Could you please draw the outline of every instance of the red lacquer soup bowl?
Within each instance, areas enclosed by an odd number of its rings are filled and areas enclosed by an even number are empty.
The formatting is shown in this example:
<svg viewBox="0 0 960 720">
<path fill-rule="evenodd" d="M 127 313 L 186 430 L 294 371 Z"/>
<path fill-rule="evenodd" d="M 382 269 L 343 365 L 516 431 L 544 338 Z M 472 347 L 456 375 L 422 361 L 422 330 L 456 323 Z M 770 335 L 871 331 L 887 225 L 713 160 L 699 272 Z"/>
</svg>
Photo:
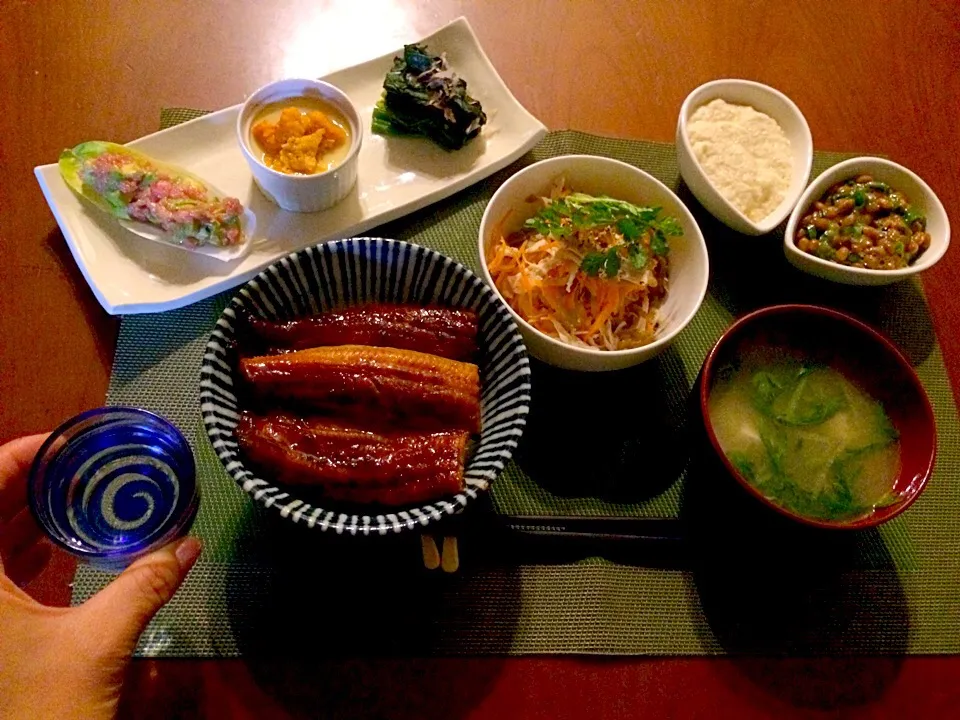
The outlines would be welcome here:
<svg viewBox="0 0 960 720">
<path fill-rule="evenodd" d="M 728 472 L 746 492 L 774 511 L 810 526 L 833 529 L 863 529 L 884 523 L 907 509 L 923 491 L 933 471 L 936 449 L 936 428 L 931 405 L 920 381 L 909 362 L 890 340 L 867 325 L 841 312 L 811 305 L 779 305 L 758 310 L 737 320 L 718 341 L 705 360 L 700 377 L 699 392 L 700 408 L 706 433 L 713 450 Z M 801 515 L 767 498 L 737 470 L 722 451 L 708 413 L 708 400 L 720 369 L 735 364 L 738 359 L 761 349 L 779 351 L 834 368 L 880 403 L 899 434 L 900 450 L 900 470 L 892 489 L 894 501 L 867 514 L 850 519 L 822 519 Z"/>
</svg>

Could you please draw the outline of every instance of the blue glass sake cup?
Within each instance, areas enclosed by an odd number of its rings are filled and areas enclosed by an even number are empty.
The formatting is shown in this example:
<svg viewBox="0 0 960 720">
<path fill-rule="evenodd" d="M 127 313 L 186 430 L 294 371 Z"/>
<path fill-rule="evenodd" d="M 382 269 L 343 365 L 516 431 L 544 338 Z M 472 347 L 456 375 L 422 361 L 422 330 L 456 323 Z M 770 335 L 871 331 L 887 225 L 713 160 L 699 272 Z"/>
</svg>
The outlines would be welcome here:
<svg viewBox="0 0 960 720">
<path fill-rule="evenodd" d="M 146 554 L 187 533 L 196 517 L 200 501 L 192 450 L 183 435 L 172 423 L 153 413 L 136 408 L 106 407 L 84 412 L 60 425 L 42 445 L 31 467 L 28 488 L 28 505 L 41 528 L 54 543 L 95 568 L 116 572 Z"/>
</svg>

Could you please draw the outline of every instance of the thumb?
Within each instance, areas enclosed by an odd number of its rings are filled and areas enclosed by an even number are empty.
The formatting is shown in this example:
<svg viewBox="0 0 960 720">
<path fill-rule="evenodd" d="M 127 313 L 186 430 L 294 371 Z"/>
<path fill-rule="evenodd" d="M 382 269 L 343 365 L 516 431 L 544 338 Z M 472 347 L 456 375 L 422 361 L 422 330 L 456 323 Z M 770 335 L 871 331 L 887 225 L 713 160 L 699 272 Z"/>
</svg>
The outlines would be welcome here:
<svg viewBox="0 0 960 720">
<path fill-rule="evenodd" d="M 129 654 L 135 647 L 140 635 L 158 610 L 172 598 L 199 556 L 202 547 L 198 538 L 188 536 L 139 559 L 127 568 L 113 581 L 84 604 L 85 611 L 92 615 L 91 624 L 101 630 L 103 640 L 118 645 L 123 654 Z"/>
</svg>

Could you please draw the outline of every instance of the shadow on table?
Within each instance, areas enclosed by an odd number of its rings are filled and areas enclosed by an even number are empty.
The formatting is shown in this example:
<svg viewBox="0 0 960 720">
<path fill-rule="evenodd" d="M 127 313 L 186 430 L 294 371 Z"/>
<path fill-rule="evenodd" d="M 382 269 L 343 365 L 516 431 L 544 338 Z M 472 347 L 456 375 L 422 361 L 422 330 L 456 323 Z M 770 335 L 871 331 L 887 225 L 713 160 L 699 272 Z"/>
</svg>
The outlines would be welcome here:
<svg viewBox="0 0 960 720">
<path fill-rule="evenodd" d="M 675 570 L 688 568 L 689 561 L 682 522 L 675 518 L 643 517 L 593 518 L 595 530 L 616 536 L 621 529 L 615 522 L 626 520 L 641 537 L 594 537 L 543 533 L 544 527 L 539 526 L 532 532 L 525 518 L 495 513 L 488 498 L 480 498 L 471 511 L 443 523 L 444 533 L 458 536 L 461 556 L 467 555 L 485 568 L 512 568 L 528 565 L 550 566 L 575 564 L 589 558 L 600 557 L 620 565 Z M 591 532 L 589 528 L 579 527 L 580 532 Z"/>
<path fill-rule="evenodd" d="M 682 514 L 687 525 L 694 586 L 712 635 L 703 639 L 706 646 L 718 644 L 733 657 L 733 666 L 751 681 L 782 700 L 797 706 L 830 709 L 861 704 L 877 699 L 897 677 L 907 648 L 910 623 L 906 597 L 890 555 L 878 531 L 832 532 L 807 528 L 772 513 L 740 490 L 713 458 L 699 457 L 691 468 L 685 488 Z"/>
<path fill-rule="evenodd" d="M 517 456 L 518 465 L 545 490 L 562 497 L 595 497 L 613 503 L 632 503 L 644 501 L 663 492 L 679 478 L 689 456 L 686 429 L 685 405 L 688 392 L 682 360 L 676 350 L 671 347 L 656 358 L 640 365 L 620 371 L 589 373 L 562 370 L 532 359 L 532 387 L 531 410 Z"/>
<path fill-rule="evenodd" d="M 72 289 L 76 306 L 82 310 L 85 322 L 92 331 L 96 342 L 96 349 L 102 366 L 108 366 L 112 362 L 119 326 L 118 320 L 109 316 L 104 313 L 71 254 L 61 231 L 57 228 L 48 234 L 44 242 L 47 251 L 56 261 L 62 272 L 70 281 L 67 285 Z"/>
<path fill-rule="evenodd" d="M 782 244 L 784 224 L 768 236 L 748 237 L 729 229 L 706 211 L 682 182 L 677 193 L 695 216 L 705 238 L 710 259 L 710 277 L 708 293 L 734 316 L 739 316 L 762 307 L 785 303 L 801 303 L 821 305 L 844 311 L 879 329 L 897 345 L 915 367 L 922 364 L 933 350 L 935 338 L 932 320 L 918 281 L 909 280 L 882 287 L 858 287 L 842 285 L 817 278 L 792 267 L 785 258 Z"/>
<path fill-rule="evenodd" d="M 117 714 L 118 720 L 167 720 L 172 717 L 181 720 L 201 720 L 205 717 L 204 696 L 204 677 L 196 662 L 187 662 L 141 658 L 136 658 L 127 672 L 122 689 Z"/>
<path fill-rule="evenodd" d="M 187 308 L 158 313 L 127 316 L 127 332 L 132 335 L 117 336 L 120 326 L 119 317 L 112 317 L 104 313 L 72 257 L 61 232 L 55 229 L 45 240 L 48 252 L 55 258 L 64 274 L 70 278 L 77 306 L 81 308 L 88 326 L 92 328 L 97 342 L 97 352 L 103 364 L 110 366 L 113 361 L 117 344 L 126 340 L 127 345 L 135 345 L 136 352 L 128 357 L 128 362 L 117 366 L 111 379 L 121 385 L 136 378 L 145 370 L 160 364 L 169 356 L 197 339 L 196 321 L 191 316 L 208 300 Z M 211 305 L 208 328 L 213 328 L 217 315 Z M 178 258 L 183 251 L 172 249 Z M 156 244 L 134 238 L 148 245 Z"/>
<path fill-rule="evenodd" d="M 331 538 L 274 520 L 261 530 L 255 556 L 246 560 L 269 571 L 254 577 L 236 565 L 229 574 L 227 594 L 232 632 L 247 667 L 260 688 L 296 716 L 341 718 L 364 717 L 453 718 L 468 715 L 484 698 L 500 672 L 500 660 L 447 662 L 430 655 L 460 653 L 475 655 L 505 654 L 510 648 L 519 613 L 519 585 L 513 569 L 488 567 L 474 560 L 469 551 L 461 553 L 461 571 L 453 575 L 423 569 L 419 535 L 369 539 Z"/>
</svg>

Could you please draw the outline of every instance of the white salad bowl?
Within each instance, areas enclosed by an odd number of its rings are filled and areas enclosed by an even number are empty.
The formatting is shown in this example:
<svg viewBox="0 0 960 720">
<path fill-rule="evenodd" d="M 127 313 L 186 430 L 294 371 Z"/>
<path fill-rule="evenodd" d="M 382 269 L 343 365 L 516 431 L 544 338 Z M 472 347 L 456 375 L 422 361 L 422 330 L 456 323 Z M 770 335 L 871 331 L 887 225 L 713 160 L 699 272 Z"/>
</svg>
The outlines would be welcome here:
<svg viewBox="0 0 960 720">
<path fill-rule="evenodd" d="M 811 132 L 805 118 L 797 106 L 787 96 L 775 89 L 757 82 L 738 79 L 720 79 L 701 85 L 688 95 L 681 106 L 676 133 L 676 145 L 679 168 L 684 181 L 699 202 L 713 215 L 730 228 L 748 235 L 762 235 L 770 232 L 782 222 L 795 206 L 809 180 L 812 165 L 813 147 Z M 748 105 L 772 118 L 780 125 L 790 142 L 793 153 L 793 169 L 789 187 L 782 201 L 769 215 L 759 222 L 754 222 L 724 197 L 705 174 L 695 155 L 687 133 L 687 123 L 694 111 L 706 103 L 719 98 L 733 104 Z"/>
<path fill-rule="evenodd" d="M 606 158 L 586 155 L 568 155 L 543 160 L 525 168 L 508 179 L 491 198 L 482 217 L 479 232 L 479 252 L 482 277 L 510 310 L 531 353 L 542 361 L 561 368 L 586 371 L 603 371 L 621 369 L 649 360 L 668 347 L 696 314 L 706 293 L 709 270 L 706 246 L 698 224 L 687 208 L 669 188 L 651 175 L 626 163 Z M 604 195 L 639 205 L 661 207 L 664 213 L 677 219 L 684 235 L 670 240 L 669 269 L 669 288 L 666 299 L 659 309 L 659 328 L 653 342 L 637 348 L 610 351 L 574 346 L 539 331 L 521 317 L 506 301 L 496 287 L 487 265 L 488 250 L 499 238 L 499 233 L 512 233 L 541 208 L 540 200 L 560 178 L 575 191 L 599 196 Z"/>
<path fill-rule="evenodd" d="M 295 212 L 317 212 L 331 207 L 343 199 L 356 184 L 359 152 L 364 131 L 359 114 L 347 95 L 330 83 L 308 79 L 286 79 L 265 85 L 253 93 L 243 104 L 237 119 L 237 138 L 244 156 L 251 170 L 255 182 L 264 195 L 284 210 Z M 335 106 L 350 123 L 350 148 L 346 157 L 341 163 L 324 172 L 308 175 L 283 173 L 270 168 L 261 161 L 261 153 L 254 148 L 251 129 L 261 109 L 272 103 L 306 97 L 320 98 Z"/>
<path fill-rule="evenodd" d="M 943 257 L 950 244 L 950 225 L 945 209 L 936 194 L 918 175 L 897 163 L 877 157 L 857 157 L 839 163 L 829 168 L 816 178 L 802 195 L 789 219 L 784 236 L 784 250 L 787 260 L 795 267 L 816 276 L 841 284 L 868 286 L 892 284 L 931 268 Z M 798 225 L 810 207 L 834 184 L 864 174 L 872 176 L 875 180 L 886 183 L 892 188 L 903 193 L 911 205 L 917 207 L 926 217 L 926 230 L 931 236 L 931 246 L 909 267 L 892 270 L 877 270 L 845 266 L 801 251 L 794 242 Z"/>
</svg>

